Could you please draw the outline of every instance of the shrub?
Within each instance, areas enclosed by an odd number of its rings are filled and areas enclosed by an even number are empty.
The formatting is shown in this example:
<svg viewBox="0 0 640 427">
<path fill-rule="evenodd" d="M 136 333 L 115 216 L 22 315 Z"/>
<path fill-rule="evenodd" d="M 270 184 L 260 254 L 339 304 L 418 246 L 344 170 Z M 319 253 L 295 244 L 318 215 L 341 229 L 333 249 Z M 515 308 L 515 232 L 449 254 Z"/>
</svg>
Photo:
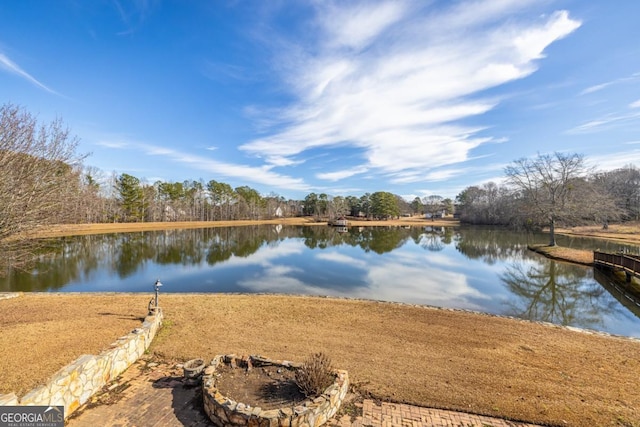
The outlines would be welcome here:
<svg viewBox="0 0 640 427">
<path fill-rule="evenodd" d="M 302 367 L 295 371 L 295 381 L 300 390 L 308 397 L 317 396 L 319 395 L 334 382 L 334 375 L 330 358 L 321 352 L 310 355 L 303 363 Z"/>
</svg>

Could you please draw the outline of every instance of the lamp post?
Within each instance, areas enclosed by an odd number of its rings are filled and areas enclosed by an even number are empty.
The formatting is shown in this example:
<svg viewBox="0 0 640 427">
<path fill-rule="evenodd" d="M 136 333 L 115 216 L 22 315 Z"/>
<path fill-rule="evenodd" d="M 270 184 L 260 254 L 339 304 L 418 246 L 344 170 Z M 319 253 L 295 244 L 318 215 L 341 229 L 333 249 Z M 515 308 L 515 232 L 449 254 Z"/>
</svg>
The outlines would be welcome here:
<svg viewBox="0 0 640 427">
<path fill-rule="evenodd" d="M 161 282 L 158 280 L 157 280 L 154 285 L 155 293 L 155 307 L 157 311 L 158 305 L 158 300 L 159 290 L 161 286 L 163 286 Z"/>
</svg>

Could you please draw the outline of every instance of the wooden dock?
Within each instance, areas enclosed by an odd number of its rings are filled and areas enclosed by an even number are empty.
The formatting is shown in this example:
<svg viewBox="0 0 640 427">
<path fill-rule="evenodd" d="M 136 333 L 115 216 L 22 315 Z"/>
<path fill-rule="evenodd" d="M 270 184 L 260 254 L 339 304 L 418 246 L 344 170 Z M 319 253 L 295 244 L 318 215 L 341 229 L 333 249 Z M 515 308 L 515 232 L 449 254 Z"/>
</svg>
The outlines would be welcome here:
<svg viewBox="0 0 640 427">
<path fill-rule="evenodd" d="M 625 272 L 627 281 L 628 283 L 632 277 L 640 277 L 640 255 L 634 255 L 623 253 L 616 253 L 616 254 L 594 251 L 594 266 L 603 266 L 611 269 L 622 270 Z"/>
</svg>

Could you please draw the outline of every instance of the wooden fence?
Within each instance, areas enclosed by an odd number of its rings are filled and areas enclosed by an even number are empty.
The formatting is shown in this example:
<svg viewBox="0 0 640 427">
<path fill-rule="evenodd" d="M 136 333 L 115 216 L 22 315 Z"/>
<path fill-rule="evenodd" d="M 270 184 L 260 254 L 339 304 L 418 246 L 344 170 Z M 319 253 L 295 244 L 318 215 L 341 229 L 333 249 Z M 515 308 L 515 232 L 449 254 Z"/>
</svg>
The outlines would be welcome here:
<svg viewBox="0 0 640 427">
<path fill-rule="evenodd" d="M 640 255 L 633 255 L 622 253 L 616 253 L 616 254 L 594 251 L 594 265 L 605 266 L 611 268 L 624 270 L 627 275 L 627 280 L 630 280 L 631 276 L 640 277 Z"/>
</svg>

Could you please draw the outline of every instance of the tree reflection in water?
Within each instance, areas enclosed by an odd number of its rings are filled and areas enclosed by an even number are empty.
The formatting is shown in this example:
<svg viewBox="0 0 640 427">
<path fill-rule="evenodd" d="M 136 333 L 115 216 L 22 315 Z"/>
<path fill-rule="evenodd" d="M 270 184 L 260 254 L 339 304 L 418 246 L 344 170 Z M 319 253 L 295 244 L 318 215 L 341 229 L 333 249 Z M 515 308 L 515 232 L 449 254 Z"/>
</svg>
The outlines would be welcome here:
<svg viewBox="0 0 640 427">
<path fill-rule="evenodd" d="M 640 321 L 631 313 L 637 313 L 605 285 L 601 285 L 592 277 L 591 269 L 549 261 L 525 248 L 539 236 L 488 228 L 396 227 L 350 227 L 346 231 L 326 226 L 301 227 L 247 226 L 112 234 L 55 239 L 51 241 L 50 252 L 42 252 L 33 268 L 26 271 L 7 270 L 7 274 L 0 278 L 0 291 L 147 291 L 157 278 L 175 285 L 162 290 L 181 292 L 295 292 L 359 297 L 406 302 L 415 301 L 447 307 L 468 308 L 498 314 L 507 314 L 528 319 L 603 330 L 634 336 L 639 335 Z M 603 247 L 603 241 L 581 242 L 574 241 L 573 246 Z"/>
<path fill-rule="evenodd" d="M 563 325 L 570 325 L 586 328 L 596 328 L 603 325 L 603 318 L 613 313 L 616 309 L 616 303 L 610 298 L 606 298 L 607 294 L 606 290 L 590 279 L 590 268 L 559 263 L 555 261 L 546 259 L 534 264 L 530 264 L 523 262 L 517 262 L 508 266 L 500 278 L 514 297 L 508 304 L 510 308 L 509 315 L 535 321 L 543 321 Z"/>
<path fill-rule="evenodd" d="M 438 252 L 443 250 L 447 245 L 451 243 L 453 234 L 453 229 L 450 227 L 435 227 L 427 226 L 419 233 L 412 233 L 412 236 L 414 243 L 431 252 Z"/>
</svg>

